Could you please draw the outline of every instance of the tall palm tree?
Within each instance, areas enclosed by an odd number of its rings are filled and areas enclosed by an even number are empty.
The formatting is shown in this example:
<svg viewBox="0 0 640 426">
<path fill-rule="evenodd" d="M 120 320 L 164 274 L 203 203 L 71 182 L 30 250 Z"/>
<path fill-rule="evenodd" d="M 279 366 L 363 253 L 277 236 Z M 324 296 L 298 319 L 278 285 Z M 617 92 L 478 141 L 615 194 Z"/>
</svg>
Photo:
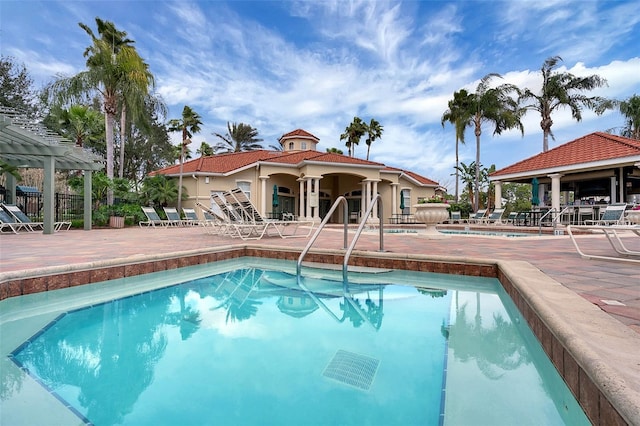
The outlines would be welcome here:
<svg viewBox="0 0 640 426">
<path fill-rule="evenodd" d="M 456 140 L 455 149 L 456 163 L 455 167 L 456 171 L 455 175 L 456 179 L 455 188 L 455 200 L 459 201 L 459 143 L 465 144 L 465 129 L 472 124 L 469 104 L 473 101 L 473 95 L 468 93 L 465 89 L 462 89 L 454 93 L 453 99 L 448 102 L 448 109 L 442 114 L 441 123 L 444 129 L 445 122 L 451 123 L 455 129 L 455 136 Z"/>
<path fill-rule="evenodd" d="M 549 150 L 548 139 L 549 135 L 554 138 L 551 128 L 553 124 L 551 117 L 552 113 L 561 107 L 566 107 L 570 108 L 572 116 L 576 121 L 581 121 L 582 117 L 581 113 L 584 107 L 594 110 L 598 115 L 603 113 L 606 109 L 611 107 L 611 103 L 607 99 L 596 96 L 589 97 L 581 93 L 590 90 L 607 85 L 607 81 L 597 75 L 593 75 L 585 77 L 578 77 L 566 72 L 553 72 L 563 59 L 559 56 L 554 56 L 546 59 L 541 68 L 541 72 L 543 79 L 541 91 L 537 94 L 527 88 L 520 95 L 519 102 L 525 102 L 524 109 L 538 111 L 541 116 L 540 125 L 543 131 L 543 153 Z"/>
<path fill-rule="evenodd" d="M 623 136 L 634 139 L 640 140 L 640 96 L 635 94 L 628 99 L 619 103 L 619 111 L 625 116 L 626 120 L 625 126 L 621 134 Z"/>
<path fill-rule="evenodd" d="M 367 146 L 367 154 L 366 159 L 369 160 L 369 156 L 371 144 L 376 140 L 381 138 L 382 134 L 384 130 L 383 126 L 376 120 L 373 118 L 371 118 L 370 123 L 365 125 L 365 130 L 367 134 L 367 138 L 365 142 Z"/>
<path fill-rule="evenodd" d="M 264 140 L 258 137 L 258 130 L 248 124 L 242 123 L 232 123 L 228 122 L 227 127 L 228 133 L 224 135 L 217 133 L 213 134 L 222 140 L 214 146 L 215 153 L 227 153 L 249 151 L 261 149 L 264 147 L 259 143 Z"/>
<path fill-rule="evenodd" d="M 476 138 L 476 164 L 480 165 L 480 140 L 482 132 L 482 125 L 485 123 L 492 123 L 494 127 L 493 135 L 500 134 L 507 129 L 518 128 L 524 135 L 524 130 L 521 120 L 523 112 L 518 106 L 518 102 L 509 95 L 512 93 L 517 93 L 518 89 L 514 85 L 508 84 L 503 84 L 493 88 L 489 84 L 494 77 L 502 78 L 499 74 L 491 73 L 483 77 L 477 87 L 468 111 L 472 116 L 471 120 L 473 124 Z M 475 176 L 474 211 L 478 210 L 480 177 L 480 167 L 476 167 Z"/>
<path fill-rule="evenodd" d="M 133 41 L 126 39 L 126 32 L 117 30 L 113 23 L 96 18 L 99 37 L 95 35 L 92 29 L 83 23 L 78 23 L 91 38 L 93 44 L 86 49 L 84 53 L 87 69 L 69 78 L 62 77 L 57 79 L 45 89 L 50 98 L 55 98 L 64 103 L 71 101 L 82 103 L 88 101 L 93 93 L 98 92 L 102 97 L 105 119 L 106 158 L 107 162 L 106 167 L 107 176 L 113 180 L 114 162 L 114 124 L 119 100 L 125 87 L 131 88 L 135 86 L 139 92 L 148 93 L 148 89 L 153 83 L 153 76 L 148 72 L 148 67 L 132 45 Z M 108 204 L 112 204 L 113 196 L 111 190 L 108 195 Z"/>
<path fill-rule="evenodd" d="M 343 151 L 337 148 L 333 147 L 331 148 L 326 148 L 326 152 L 329 153 L 343 154 Z"/>
<path fill-rule="evenodd" d="M 187 105 L 185 105 L 182 113 L 182 117 L 178 119 L 171 119 L 168 124 L 169 128 L 168 129 L 169 132 L 181 132 L 182 138 L 180 151 L 180 164 L 178 188 L 178 212 L 181 212 L 182 196 L 182 189 L 183 167 L 186 147 L 191 141 L 190 139 L 192 135 L 199 132 L 202 124 L 200 115 Z"/>
<path fill-rule="evenodd" d="M 345 132 L 340 136 L 340 140 L 346 140 L 345 144 L 348 148 L 350 158 L 355 155 L 355 146 L 359 144 L 360 140 L 366 132 L 366 125 L 360 118 L 356 116 L 350 124 L 345 128 Z"/>
</svg>

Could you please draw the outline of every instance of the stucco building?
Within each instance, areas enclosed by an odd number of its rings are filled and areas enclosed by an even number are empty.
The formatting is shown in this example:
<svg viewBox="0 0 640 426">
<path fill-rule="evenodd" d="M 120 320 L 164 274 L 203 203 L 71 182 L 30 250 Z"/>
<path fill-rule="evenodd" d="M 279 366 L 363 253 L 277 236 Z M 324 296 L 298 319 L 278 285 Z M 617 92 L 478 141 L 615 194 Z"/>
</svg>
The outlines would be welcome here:
<svg viewBox="0 0 640 426">
<path fill-rule="evenodd" d="M 380 205 L 373 215 L 373 220 L 383 219 L 387 223 L 393 214 L 411 214 L 411 205 L 417 203 L 420 198 L 430 197 L 443 191 L 437 182 L 410 171 L 392 167 L 384 164 L 334 153 L 321 152 L 317 150 L 319 139 L 305 130 L 297 129 L 282 136 L 279 140 L 283 151 L 260 150 L 225 154 L 197 158 L 183 164 L 183 185 L 189 196 L 182 203 L 184 207 L 194 207 L 196 202 L 213 207 L 210 198 L 212 194 L 239 187 L 248 195 L 253 203 L 265 217 L 276 217 L 284 212 L 319 221 L 324 217 L 338 196 L 346 196 L 349 207 L 349 221 L 357 222 L 375 194 L 381 194 L 384 217 L 380 218 Z M 180 165 L 174 165 L 152 173 L 179 178 Z M 338 209 L 330 221 L 339 222 L 344 221 L 342 209 Z"/>
</svg>

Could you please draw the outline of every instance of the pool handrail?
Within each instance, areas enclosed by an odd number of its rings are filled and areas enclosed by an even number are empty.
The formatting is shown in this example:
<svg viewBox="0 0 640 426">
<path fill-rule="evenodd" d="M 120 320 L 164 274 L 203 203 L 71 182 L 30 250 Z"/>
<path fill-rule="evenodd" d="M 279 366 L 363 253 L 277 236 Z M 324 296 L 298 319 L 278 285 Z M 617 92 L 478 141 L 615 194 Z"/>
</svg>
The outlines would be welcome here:
<svg viewBox="0 0 640 426">
<path fill-rule="evenodd" d="M 347 247 L 348 243 L 348 204 L 347 199 L 343 196 L 339 196 L 331 207 L 314 234 L 311 238 L 308 243 L 299 256 L 296 266 L 296 273 L 299 280 L 301 272 L 302 261 L 316 240 L 320 233 L 335 211 L 339 204 L 343 204 L 343 227 L 344 239 L 343 248 L 346 250 L 342 269 L 344 282 L 347 282 L 348 268 L 348 260 L 367 221 L 377 203 L 380 203 L 380 217 L 383 217 L 383 202 L 380 194 L 372 198 L 369 206 L 362 218 L 361 222 L 349 247 Z M 379 237 L 380 252 L 384 251 L 384 239 L 383 222 L 380 218 Z"/>
</svg>

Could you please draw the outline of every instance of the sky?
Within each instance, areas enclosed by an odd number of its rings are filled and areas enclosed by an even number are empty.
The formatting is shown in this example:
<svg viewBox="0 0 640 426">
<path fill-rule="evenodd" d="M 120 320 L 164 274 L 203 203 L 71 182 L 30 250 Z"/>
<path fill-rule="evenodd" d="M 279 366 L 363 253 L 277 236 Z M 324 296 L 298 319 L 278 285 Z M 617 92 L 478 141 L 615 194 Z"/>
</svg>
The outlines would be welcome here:
<svg viewBox="0 0 640 426">
<path fill-rule="evenodd" d="M 25 65 L 37 89 L 58 76 L 71 76 L 85 69 L 83 53 L 92 41 L 78 23 L 88 24 L 97 34 L 95 17 L 113 22 L 119 30 L 126 31 L 155 77 L 155 91 L 169 107 L 167 119 L 179 118 L 186 104 L 202 116 L 202 131 L 193 137 L 192 151 L 204 141 L 212 145 L 220 141 L 213 133 L 226 133 L 227 122 L 246 123 L 257 129 L 265 147 L 276 144 L 282 135 L 300 127 L 320 138 L 318 150 L 335 147 L 348 152 L 340 136 L 356 115 L 367 122 L 374 117 L 385 129 L 381 139 L 372 144 L 369 159 L 395 167 L 411 170 L 454 190 L 455 138 L 452 125 L 441 126 L 441 117 L 455 91 L 465 88 L 473 93 L 482 77 L 493 72 L 501 75 L 496 84 L 509 83 L 538 92 L 541 85 L 540 68 L 547 57 L 560 56 L 563 60 L 558 70 L 581 76 L 596 74 L 606 79 L 609 85 L 587 93 L 622 100 L 640 92 L 640 1 L 523 1 L 301 1 L 61 1 L 1 0 L 0 5 L 0 54 Z M 524 136 L 513 130 L 494 137 L 491 125 L 484 125 L 481 140 L 481 165 L 499 169 L 542 152 L 542 134 L 539 113 L 531 111 L 524 117 Z M 599 116 L 587 110 L 579 123 L 564 109 L 552 116 L 555 140 L 550 140 L 550 149 L 592 132 L 623 127 L 624 117 L 616 109 Z M 467 129 L 459 160 L 467 165 L 475 160 L 476 147 L 474 131 Z M 364 137 L 354 153 L 361 158 L 367 157 Z M 171 139 L 177 144 L 181 136 L 176 132 Z"/>
</svg>

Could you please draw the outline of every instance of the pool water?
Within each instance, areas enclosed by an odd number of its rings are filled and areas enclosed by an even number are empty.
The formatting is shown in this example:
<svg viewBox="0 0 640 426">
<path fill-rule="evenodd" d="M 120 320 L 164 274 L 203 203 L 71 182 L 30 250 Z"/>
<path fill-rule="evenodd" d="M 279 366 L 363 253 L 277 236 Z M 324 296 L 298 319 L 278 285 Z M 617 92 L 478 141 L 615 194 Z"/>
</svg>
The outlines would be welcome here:
<svg viewBox="0 0 640 426">
<path fill-rule="evenodd" d="M 161 289 L 145 288 L 124 297 L 109 298 L 65 311 L 58 306 L 50 310 L 51 319 L 33 336 L 11 350 L 9 357 L 84 422 L 97 425 L 302 424 L 381 425 L 448 424 L 588 424 L 587 419 L 496 279 L 400 271 L 349 274 L 349 283 L 343 283 L 338 272 L 303 268 L 303 281 L 298 282 L 291 262 L 244 259 L 223 263 L 209 275 L 204 267 L 187 279 L 160 280 Z"/>
</svg>

